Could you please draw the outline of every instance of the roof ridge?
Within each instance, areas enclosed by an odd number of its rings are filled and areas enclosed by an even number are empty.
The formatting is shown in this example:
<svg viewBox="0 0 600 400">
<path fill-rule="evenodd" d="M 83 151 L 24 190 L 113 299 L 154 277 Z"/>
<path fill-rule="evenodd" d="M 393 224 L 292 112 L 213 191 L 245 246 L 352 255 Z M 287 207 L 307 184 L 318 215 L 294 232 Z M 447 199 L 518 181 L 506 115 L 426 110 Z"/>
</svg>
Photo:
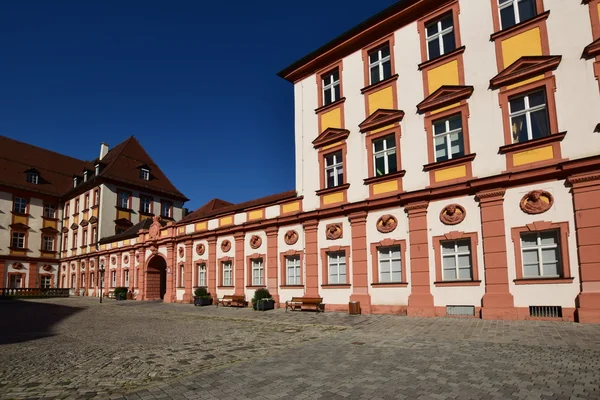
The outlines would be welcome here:
<svg viewBox="0 0 600 400">
<path fill-rule="evenodd" d="M 7 140 L 19 143 L 23 145 L 36 148 L 36 149 L 62 156 L 63 157 L 69 158 L 76 161 L 87 163 L 91 163 L 91 161 L 77 158 L 52 150 L 48 149 L 38 146 L 25 142 L 9 137 L 2 135 L 0 135 L 0 139 L 7 139 Z"/>
<path fill-rule="evenodd" d="M 133 137 L 134 136 L 130 136 L 130 137 L 120 143 L 113 148 L 112 150 L 114 150 L 120 146 L 122 145 L 117 154 L 112 159 L 105 168 L 101 170 L 100 175 L 103 175 L 107 173 L 113 167 L 115 163 L 120 157 L 123 152 Z M 103 159 L 107 157 L 110 152 L 110 151 L 103 157 Z M 101 161 L 103 160 L 98 160 Z"/>
</svg>

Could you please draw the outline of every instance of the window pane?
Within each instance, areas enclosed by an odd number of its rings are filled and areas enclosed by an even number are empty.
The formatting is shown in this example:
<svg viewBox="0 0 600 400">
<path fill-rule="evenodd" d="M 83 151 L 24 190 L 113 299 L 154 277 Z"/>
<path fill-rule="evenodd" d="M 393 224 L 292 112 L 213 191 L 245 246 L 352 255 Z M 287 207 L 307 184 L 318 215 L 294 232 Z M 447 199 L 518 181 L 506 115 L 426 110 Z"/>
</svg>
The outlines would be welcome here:
<svg viewBox="0 0 600 400">
<path fill-rule="evenodd" d="M 539 91 L 534 93 L 530 93 L 528 96 L 529 100 L 529 107 L 532 108 L 536 106 L 542 105 L 545 104 L 545 96 L 544 91 Z"/>
<path fill-rule="evenodd" d="M 457 279 L 456 274 L 456 270 L 454 269 L 444 269 L 443 274 L 443 280 L 455 280 Z"/>
<path fill-rule="evenodd" d="M 391 61 L 387 61 L 383 63 L 383 79 L 387 79 L 387 78 L 391 77 Z"/>
<path fill-rule="evenodd" d="M 433 123 L 433 127 L 434 135 L 437 135 L 446 132 L 446 120 L 441 120 Z"/>
<path fill-rule="evenodd" d="M 380 176 L 385 174 L 386 173 L 385 168 L 385 160 L 383 155 L 381 155 L 375 157 L 375 162 L 376 176 Z"/>
<path fill-rule="evenodd" d="M 336 69 L 331 75 L 333 79 L 331 80 L 330 78 L 330 81 L 336 82 L 339 81 L 339 71 Z"/>
<path fill-rule="evenodd" d="M 519 16 L 521 22 L 531 18 L 535 16 L 536 14 L 535 0 L 522 0 L 518 2 Z"/>
<path fill-rule="evenodd" d="M 544 272 L 543 276 L 559 276 L 558 263 L 545 263 L 543 264 Z"/>
<path fill-rule="evenodd" d="M 334 89 L 335 93 L 334 100 L 335 101 L 339 100 L 341 96 L 340 95 L 340 85 L 336 85 Z"/>
<path fill-rule="evenodd" d="M 445 241 L 447 242 L 442 242 L 441 247 L 442 245 L 442 253 L 445 254 L 452 254 L 454 253 L 455 245 L 454 247 L 455 243 L 454 241 Z"/>
<path fill-rule="evenodd" d="M 383 150 L 384 148 L 384 140 L 378 140 L 373 142 L 375 152 L 379 152 Z"/>
<path fill-rule="evenodd" d="M 343 170 L 344 169 L 340 168 L 337 170 L 338 174 L 337 185 L 342 185 L 344 183 Z"/>
<path fill-rule="evenodd" d="M 536 250 L 529 250 L 527 251 L 523 251 L 523 263 L 526 264 L 538 264 L 538 251 Z"/>
<path fill-rule="evenodd" d="M 502 25 L 502 29 L 505 29 L 515 25 L 514 8 L 515 7 L 511 5 L 500 10 L 500 16 Z"/>
<path fill-rule="evenodd" d="M 465 280 L 472 280 L 471 269 L 470 267 L 468 268 L 460 268 L 459 270 L 459 274 L 458 279 Z"/>
<path fill-rule="evenodd" d="M 455 31 L 451 31 L 443 36 L 444 52 L 444 54 L 448 53 L 454 50 L 456 47 L 454 32 Z"/>
<path fill-rule="evenodd" d="M 435 137 L 434 139 L 435 151 L 435 157 L 436 161 L 443 161 L 448 159 L 446 143 L 446 138 L 444 137 Z"/>
<path fill-rule="evenodd" d="M 547 263 L 554 263 L 558 262 L 558 258 L 557 249 L 543 249 L 542 252 L 542 260 L 544 264 Z"/>
<path fill-rule="evenodd" d="M 329 170 L 327 173 L 327 187 L 334 187 L 335 185 L 334 170 Z"/>
<path fill-rule="evenodd" d="M 380 81 L 379 74 L 379 65 L 376 65 L 370 68 L 371 85 L 379 82 Z"/>
<path fill-rule="evenodd" d="M 446 16 L 441 20 L 442 30 L 444 30 L 453 26 L 453 21 L 452 14 L 450 14 Z"/>
<path fill-rule="evenodd" d="M 536 277 L 540 276 L 539 273 L 539 268 L 537 264 L 533 264 L 535 265 L 524 265 L 524 277 Z"/>
<path fill-rule="evenodd" d="M 460 156 L 464 155 L 463 139 L 463 135 L 462 132 L 458 132 L 460 133 L 455 133 L 450 135 L 451 145 L 451 155 L 454 157 Z"/>
<path fill-rule="evenodd" d="M 529 247 L 536 246 L 537 244 L 537 234 L 533 233 L 534 234 L 523 234 L 521 235 L 521 239 L 522 247 Z"/>
<path fill-rule="evenodd" d="M 438 26 L 437 21 L 431 24 L 426 27 L 427 37 L 430 37 L 435 34 L 438 33 Z"/>
<path fill-rule="evenodd" d="M 391 149 L 395 148 L 395 137 L 393 136 L 389 136 L 385 138 L 386 144 L 387 145 L 387 149 Z"/>
<path fill-rule="evenodd" d="M 391 276 L 391 281 L 394 282 L 400 282 L 402 281 L 401 276 L 401 272 L 399 271 L 397 272 L 393 272 Z"/>
<path fill-rule="evenodd" d="M 324 97 L 323 99 L 324 105 L 327 105 L 331 103 L 332 102 L 331 95 L 331 89 L 330 91 L 329 89 L 324 91 Z"/>
<path fill-rule="evenodd" d="M 388 45 L 387 45 L 381 48 L 381 54 L 382 58 L 384 58 L 390 56 L 390 50 Z"/>
<path fill-rule="evenodd" d="M 392 271 L 397 272 L 401 271 L 401 264 L 400 260 L 394 260 L 396 261 L 392 261 L 391 265 Z"/>
<path fill-rule="evenodd" d="M 509 103 L 510 107 L 510 113 L 514 113 L 518 111 L 521 111 L 525 109 L 525 104 L 524 97 L 518 97 L 516 98 L 510 99 Z"/>
<path fill-rule="evenodd" d="M 461 241 L 457 241 L 457 251 L 460 252 L 470 252 L 470 240 L 459 240 Z"/>
<path fill-rule="evenodd" d="M 520 116 L 511 118 L 511 126 L 513 138 L 513 143 L 519 143 L 529 141 L 527 123 L 525 114 Z"/>
<path fill-rule="evenodd" d="M 369 53 L 369 63 L 372 64 L 379 60 L 379 54 L 378 50 L 376 50 Z"/>
<path fill-rule="evenodd" d="M 456 261 L 454 256 L 446 256 L 448 257 L 443 257 L 443 269 L 452 269 L 452 270 L 456 269 Z"/>
<path fill-rule="evenodd" d="M 546 108 L 539 110 L 531 113 L 531 120 L 532 138 L 534 139 L 544 137 L 550 134 L 549 124 L 547 110 Z"/>
<path fill-rule="evenodd" d="M 440 51 L 438 38 L 434 40 L 428 42 L 429 59 L 433 59 L 439 57 L 440 55 Z"/>
<path fill-rule="evenodd" d="M 541 245 L 553 245 L 557 243 L 558 242 L 557 237 L 557 232 L 555 231 L 548 231 L 544 232 L 541 232 L 540 235 Z"/>
<path fill-rule="evenodd" d="M 395 151 L 393 152 L 388 153 L 388 173 L 392 173 L 397 171 L 397 164 L 396 155 Z"/>
<path fill-rule="evenodd" d="M 456 117 L 449 119 L 449 126 L 450 130 L 462 129 L 462 120 L 459 115 L 458 117 Z"/>
</svg>

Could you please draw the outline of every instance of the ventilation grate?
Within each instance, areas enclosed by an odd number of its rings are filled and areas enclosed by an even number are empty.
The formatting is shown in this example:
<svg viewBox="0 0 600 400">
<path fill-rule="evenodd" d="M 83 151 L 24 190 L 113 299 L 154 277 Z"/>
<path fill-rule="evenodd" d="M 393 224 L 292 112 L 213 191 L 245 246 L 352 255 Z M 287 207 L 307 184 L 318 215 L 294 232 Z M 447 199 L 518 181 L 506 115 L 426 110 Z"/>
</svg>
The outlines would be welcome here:
<svg viewBox="0 0 600 400">
<path fill-rule="evenodd" d="M 529 306 L 529 313 L 531 317 L 555 318 L 562 318 L 562 306 Z"/>
<path fill-rule="evenodd" d="M 455 305 L 450 305 L 446 306 L 446 315 L 449 316 L 474 316 L 475 314 L 475 306 Z"/>
</svg>

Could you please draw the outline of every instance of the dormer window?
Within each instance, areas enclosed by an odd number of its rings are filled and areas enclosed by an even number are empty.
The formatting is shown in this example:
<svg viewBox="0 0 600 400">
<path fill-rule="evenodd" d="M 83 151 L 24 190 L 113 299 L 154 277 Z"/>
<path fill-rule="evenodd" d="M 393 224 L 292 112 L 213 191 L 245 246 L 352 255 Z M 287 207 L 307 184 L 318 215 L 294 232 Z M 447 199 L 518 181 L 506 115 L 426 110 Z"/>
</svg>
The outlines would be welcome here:
<svg viewBox="0 0 600 400">
<path fill-rule="evenodd" d="M 74 177 L 73 180 L 73 187 L 77 187 L 78 183 L 79 183 L 78 181 L 78 177 Z"/>
<path fill-rule="evenodd" d="M 27 181 L 28 183 L 37 184 L 39 183 L 39 174 L 35 171 L 31 171 L 27 172 Z"/>
<path fill-rule="evenodd" d="M 95 175 L 98 176 L 100 172 L 100 164 L 96 164 L 95 167 Z"/>
<path fill-rule="evenodd" d="M 140 177 L 142 180 L 149 181 L 150 179 L 150 170 L 147 168 L 141 168 L 140 171 Z"/>
<path fill-rule="evenodd" d="M 84 171 L 83 176 L 83 180 L 85 183 L 88 179 L 88 171 L 86 171 L 88 170 Z"/>
</svg>

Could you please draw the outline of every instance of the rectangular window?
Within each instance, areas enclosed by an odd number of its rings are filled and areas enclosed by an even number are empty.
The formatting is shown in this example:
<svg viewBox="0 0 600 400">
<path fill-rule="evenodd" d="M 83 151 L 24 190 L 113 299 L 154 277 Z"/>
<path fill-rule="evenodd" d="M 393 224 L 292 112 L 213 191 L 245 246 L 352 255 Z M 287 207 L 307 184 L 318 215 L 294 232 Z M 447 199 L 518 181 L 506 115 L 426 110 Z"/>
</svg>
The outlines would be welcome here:
<svg viewBox="0 0 600 400">
<path fill-rule="evenodd" d="M 179 267 L 179 279 L 178 286 L 180 287 L 184 287 L 185 279 L 185 268 L 184 264 L 181 264 Z"/>
<path fill-rule="evenodd" d="M 44 235 L 43 238 L 43 250 L 48 251 L 54 251 L 54 240 L 55 240 L 54 236 L 50 236 Z"/>
<path fill-rule="evenodd" d="M 95 286 L 95 275 L 94 273 L 90 273 L 90 278 L 89 287 L 92 288 Z"/>
<path fill-rule="evenodd" d="M 87 229 L 84 229 L 83 232 L 83 239 L 82 246 L 84 246 L 88 245 L 88 233 Z"/>
<path fill-rule="evenodd" d="M 80 287 L 83 288 L 85 287 L 85 273 L 81 273 L 80 278 Z"/>
<path fill-rule="evenodd" d="M 40 288 L 51 288 L 52 277 L 50 276 L 45 275 L 40 277 Z"/>
<path fill-rule="evenodd" d="M 346 284 L 346 259 L 344 250 L 337 252 L 327 252 L 328 262 L 328 274 L 329 278 L 328 283 L 331 284 Z"/>
<path fill-rule="evenodd" d="M 89 207 L 89 194 L 86 194 L 84 197 L 84 208 L 86 211 Z"/>
<path fill-rule="evenodd" d="M 300 256 L 285 256 L 286 266 L 286 285 L 301 285 L 301 275 Z"/>
<path fill-rule="evenodd" d="M 334 153 L 326 155 L 325 158 L 325 165 L 326 187 L 329 188 L 342 185 L 344 183 L 343 170 L 343 164 L 342 153 L 343 152 L 339 151 Z"/>
<path fill-rule="evenodd" d="M 140 211 L 148 214 L 152 212 L 152 199 L 148 197 L 144 196 L 140 196 Z"/>
<path fill-rule="evenodd" d="M 27 210 L 27 205 L 28 203 L 26 199 L 24 198 L 19 197 L 15 197 L 14 201 L 13 210 L 16 213 L 25 214 Z"/>
<path fill-rule="evenodd" d="M 25 233 L 19 232 L 12 232 L 12 236 L 11 245 L 12 248 L 21 248 L 19 249 L 25 248 Z"/>
<path fill-rule="evenodd" d="M 38 184 L 39 180 L 39 176 L 38 173 L 34 172 L 28 172 L 27 175 L 27 182 L 30 183 L 34 184 Z"/>
<path fill-rule="evenodd" d="M 558 230 L 529 233 L 525 233 L 521 234 L 521 243 L 523 262 L 523 274 L 524 278 L 536 278 L 559 277 L 562 270 L 559 254 L 559 247 Z"/>
<path fill-rule="evenodd" d="M 70 203 L 66 203 L 68 204 L 65 204 L 64 210 L 64 214 L 63 218 L 69 218 L 70 208 Z"/>
<path fill-rule="evenodd" d="M 462 125 L 462 120 L 461 115 L 456 115 L 451 117 L 439 120 L 433 122 L 433 127 L 435 155 L 435 162 L 443 161 L 459 157 L 464 155 L 464 149 Z"/>
<path fill-rule="evenodd" d="M 545 90 L 541 90 L 509 99 L 509 110 L 511 130 L 513 138 L 513 143 L 520 143 L 550 135 L 549 119 L 548 112 L 546 105 L 546 99 Z"/>
<path fill-rule="evenodd" d="M 251 260 L 252 268 L 252 285 L 255 286 L 262 286 L 264 281 L 264 275 L 263 277 L 264 272 L 263 265 L 263 260 L 264 259 L 261 258 L 257 259 L 253 259 Z"/>
<path fill-rule="evenodd" d="M 55 218 L 56 214 L 56 208 L 54 204 L 44 204 L 44 217 L 47 218 Z"/>
<path fill-rule="evenodd" d="M 76 276 L 77 275 L 73 274 L 71 276 L 71 286 L 69 287 L 74 288 L 76 287 Z"/>
<path fill-rule="evenodd" d="M 222 286 L 233 286 L 232 279 L 232 263 L 228 261 L 229 262 L 223 262 L 222 265 L 222 275 L 223 273 L 222 280 Z"/>
<path fill-rule="evenodd" d="M 535 0 L 498 0 L 498 4 L 501 23 L 501 29 L 506 29 L 528 19 L 533 18 L 537 13 Z"/>
<path fill-rule="evenodd" d="M 121 208 L 129 209 L 130 208 L 129 203 L 130 200 L 130 196 L 128 192 L 120 191 L 118 193 L 118 206 Z"/>
<path fill-rule="evenodd" d="M 129 287 L 129 271 L 130 270 L 126 269 L 124 271 L 124 286 Z"/>
<path fill-rule="evenodd" d="M 161 204 L 161 216 L 169 218 L 172 218 L 172 203 L 168 201 L 162 201 Z"/>
<path fill-rule="evenodd" d="M 9 282 L 9 287 L 12 288 L 21 288 L 22 286 L 22 275 L 20 274 L 10 274 L 9 277 L 10 277 Z"/>
<path fill-rule="evenodd" d="M 445 281 L 460 280 L 472 280 L 471 251 L 470 239 L 463 240 L 445 241 L 441 242 L 442 254 L 443 280 Z"/>
<path fill-rule="evenodd" d="M 98 238 L 97 237 L 97 227 L 93 226 L 92 229 L 92 243 L 96 243 Z"/>
<path fill-rule="evenodd" d="M 117 226 L 115 228 L 115 234 L 120 234 L 125 232 L 129 228 Z"/>
<path fill-rule="evenodd" d="M 327 105 L 332 103 L 340 99 L 340 87 L 339 70 L 335 68 L 335 70 L 322 76 L 323 98 L 323 105 Z"/>
<path fill-rule="evenodd" d="M 375 176 L 380 176 L 389 174 L 397 171 L 396 144 L 394 134 L 383 138 L 373 141 L 373 152 L 375 171 Z"/>
<path fill-rule="evenodd" d="M 401 250 L 399 245 L 394 246 L 382 247 L 378 247 L 378 257 L 379 281 L 380 283 L 393 282 L 402 282 L 401 265 Z"/>
<path fill-rule="evenodd" d="M 99 189 L 95 189 L 94 192 L 94 206 L 97 206 L 99 203 L 99 196 L 100 192 Z"/>
<path fill-rule="evenodd" d="M 63 236 L 63 251 L 66 251 L 68 246 L 68 233 L 65 233 Z"/>
<path fill-rule="evenodd" d="M 75 209 L 74 214 L 78 214 L 79 212 L 79 207 L 80 203 L 79 199 L 76 199 L 75 202 Z"/>
<path fill-rule="evenodd" d="M 434 59 L 440 56 L 455 50 L 456 46 L 456 43 L 453 24 L 453 17 L 451 13 L 431 23 L 426 26 L 426 34 L 428 57 L 429 60 Z"/>
<path fill-rule="evenodd" d="M 116 279 L 116 271 L 111 271 L 111 287 L 116 287 L 117 284 Z"/>
<path fill-rule="evenodd" d="M 150 173 L 149 169 L 143 168 L 141 168 L 140 171 L 140 176 L 142 180 L 149 181 L 150 179 Z"/>
<path fill-rule="evenodd" d="M 74 232 L 73 235 L 73 239 L 72 248 L 76 248 L 78 241 L 78 236 L 77 232 Z"/>
<path fill-rule="evenodd" d="M 369 66 L 370 84 L 374 84 L 384 80 L 390 78 L 392 74 L 391 65 L 391 57 L 389 44 L 385 44 L 385 45 L 368 53 Z"/>
<path fill-rule="evenodd" d="M 198 272 L 197 278 L 198 276 L 197 286 L 202 287 L 206 287 L 207 285 L 206 264 L 202 263 L 197 265 L 197 274 Z"/>
</svg>

